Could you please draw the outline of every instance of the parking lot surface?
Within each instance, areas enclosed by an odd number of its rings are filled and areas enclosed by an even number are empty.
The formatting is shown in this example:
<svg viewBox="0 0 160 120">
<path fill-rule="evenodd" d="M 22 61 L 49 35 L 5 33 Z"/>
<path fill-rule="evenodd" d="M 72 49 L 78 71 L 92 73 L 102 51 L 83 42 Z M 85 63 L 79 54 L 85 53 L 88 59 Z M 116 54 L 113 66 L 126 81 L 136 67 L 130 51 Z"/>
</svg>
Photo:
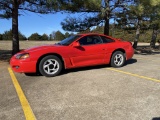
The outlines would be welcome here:
<svg viewBox="0 0 160 120">
<path fill-rule="evenodd" d="M 129 60 L 124 67 L 118 68 L 112 68 L 106 65 L 93 67 L 81 68 L 64 71 L 61 75 L 54 77 L 47 78 L 42 76 L 25 76 L 24 74 L 14 73 L 15 76 L 29 104 L 34 115 L 36 120 L 156 120 L 160 118 L 160 76 L 159 72 L 160 68 L 159 61 L 160 63 L 160 55 L 158 52 L 157 54 L 143 55 L 134 55 L 133 59 Z M 22 120 L 26 119 L 24 110 L 26 105 L 21 104 L 20 100 L 13 83 L 12 78 L 8 70 L 9 64 L 5 62 L 0 64 L 0 72 L 1 70 L 0 79 L 0 120 L 12 120 L 16 119 L 18 120 Z M 26 115 L 30 115 L 27 111 Z"/>
</svg>

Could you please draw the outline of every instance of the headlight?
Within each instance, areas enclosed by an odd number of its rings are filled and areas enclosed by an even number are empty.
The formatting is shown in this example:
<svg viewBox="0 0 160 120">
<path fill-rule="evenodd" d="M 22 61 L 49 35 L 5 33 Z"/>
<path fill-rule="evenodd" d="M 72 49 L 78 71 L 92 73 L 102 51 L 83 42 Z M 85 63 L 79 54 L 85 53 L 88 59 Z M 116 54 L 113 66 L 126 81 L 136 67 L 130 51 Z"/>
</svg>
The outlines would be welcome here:
<svg viewBox="0 0 160 120">
<path fill-rule="evenodd" d="M 14 57 L 16 57 L 16 59 L 25 59 L 29 58 L 29 53 L 21 53 L 23 54 L 18 54 Z"/>
</svg>

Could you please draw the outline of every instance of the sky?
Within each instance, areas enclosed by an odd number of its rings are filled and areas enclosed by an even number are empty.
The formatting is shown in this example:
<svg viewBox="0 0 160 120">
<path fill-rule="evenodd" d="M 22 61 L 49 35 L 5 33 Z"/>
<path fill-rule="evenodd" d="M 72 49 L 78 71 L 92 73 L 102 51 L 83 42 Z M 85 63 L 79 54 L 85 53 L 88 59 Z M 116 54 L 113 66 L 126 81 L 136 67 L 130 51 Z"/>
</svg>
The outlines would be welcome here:
<svg viewBox="0 0 160 120">
<path fill-rule="evenodd" d="M 25 12 L 23 15 L 19 16 L 19 31 L 27 37 L 29 37 L 32 33 L 36 33 L 36 32 L 41 35 L 45 33 L 49 35 L 50 34 L 54 31 L 58 31 L 58 30 L 62 32 L 62 33 L 66 33 L 65 32 L 62 28 L 60 24 L 66 17 L 70 15 L 69 13 L 63 14 L 62 13 L 50 14 L 45 15 L 28 12 Z M 10 18 L 9 20 L 5 19 L 0 19 L 0 32 L 1 34 L 5 32 L 3 31 L 7 31 L 11 29 L 12 27 L 12 21 Z"/>
<path fill-rule="evenodd" d="M 61 25 L 60 23 L 68 16 L 72 16 L 72 14 L 67 13 L 63 13 L 63 14 L 59 12 L 60 13 L 53 14 L 49 14 L 45 15 L 39 14 L 34 13 L 25 11 L 26 12 L 22 13 L 24 15 L 19 16 L 19 31 L 24 35 L 27 37 L 34 33 L 37 33 L 41 35 L 45 33 L 49 35 L 50 34 L 54 31 L 58 31 L 58 30 L 62 32 L 63 33 L 67 32 L 63 30 Z M 10 18 L 9 20 L 5 19 L 0 19 L 0 34 L 3 34 L 5 30 L 6 31 L 10 30 L 12 27 L 12 21 Z M 75 14 L 74 16 L 76 16 Z"/>
</svg>

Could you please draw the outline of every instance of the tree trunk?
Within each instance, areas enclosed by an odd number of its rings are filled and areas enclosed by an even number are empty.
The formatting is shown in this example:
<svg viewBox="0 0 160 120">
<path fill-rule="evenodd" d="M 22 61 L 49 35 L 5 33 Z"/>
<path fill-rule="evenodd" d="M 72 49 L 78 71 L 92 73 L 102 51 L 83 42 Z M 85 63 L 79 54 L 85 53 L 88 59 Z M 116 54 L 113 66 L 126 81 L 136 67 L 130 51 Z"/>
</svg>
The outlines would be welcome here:
<svg viewBox="0 0 160 120">
<path fill-rule="evenodd" d="M 12 43 L 12 55 L 17 54 L 15 53 L 19 52 L 19 43 L 18 28 L 18 4 L 17 0 L 14 0 L 13 4 L 12 17 L 12 32 L 13 36 Z"/>
<path fill-rule="evenodd" d="M 158 30 L 157 29 L 153 29 L 152 38 L 150 44 L 150 46 L 153 50 L 155 48 L 156 40 L 158 32 Z"/>
<path fill-rule="evenodd" d="M 104 18 L 105 21 L 104 32 L 105 35 L 109 35 L 109 25 L 110 11 L 109 0 L 105 0 L 105 5 L 107 10 L 106 10 Z"/>
<path fill-rule="evenodd" d="M 109 35 L 109 19 L 106 17 L 105 21 L 104 32 L 105 35 Z"/>
<path fill-rule="evenodd" d="M 136 32 L 136 36 L 134 40 L 133 48 L 136 49 L 137 47 L 140 34 L 140 25 L 138 21 L 138 24 Z"/>
</svg>

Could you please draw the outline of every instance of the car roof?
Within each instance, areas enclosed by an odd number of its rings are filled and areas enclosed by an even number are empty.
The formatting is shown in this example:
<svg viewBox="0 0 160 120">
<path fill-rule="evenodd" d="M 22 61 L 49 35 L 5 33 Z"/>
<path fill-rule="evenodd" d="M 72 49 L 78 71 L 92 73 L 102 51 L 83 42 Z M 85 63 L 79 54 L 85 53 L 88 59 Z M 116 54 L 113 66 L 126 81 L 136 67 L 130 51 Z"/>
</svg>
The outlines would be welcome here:
<svg viewBox="0 0 160 120">
<path fill-rule="evenodd" d="M 103 34 L 99 33 L 83 33 L 81 34 L 76 34 L 79 35 L 83 36 L 92 35 L 98 35 L 107 37 L 115 40 L 116 38 Z"/>
</svg>

